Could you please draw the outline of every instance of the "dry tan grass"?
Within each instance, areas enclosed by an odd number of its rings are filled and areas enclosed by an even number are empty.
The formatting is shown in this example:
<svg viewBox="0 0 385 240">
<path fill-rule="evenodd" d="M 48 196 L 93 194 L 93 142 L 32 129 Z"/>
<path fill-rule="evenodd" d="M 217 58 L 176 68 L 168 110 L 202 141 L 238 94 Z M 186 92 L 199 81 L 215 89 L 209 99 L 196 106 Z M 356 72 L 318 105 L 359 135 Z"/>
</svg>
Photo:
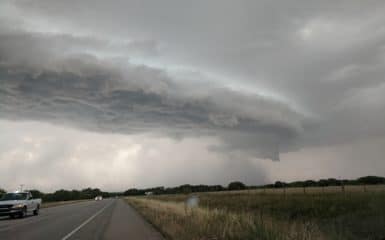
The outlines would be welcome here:
<svg viewBox="0 0 385 240">
<path fill-rule="evenodd" d="M 126 200 L 132 205 L 153 224 L 164 233 L 168 239 L 200 240 L 207 239 L 301 239 L 324 239 L 321 233 L 315 224 L 308 222 L 301 223 L 297 222 L 278 221 L 265 214 L 256 215 L 245 212 L 239 213 L 231 212 L 221 209 L 210 209 L 197 207 L 192 209 L 185 206 L 183 202 L 167 202 L 147 198 L 135 197 L 131 197 Z"/>
<path fill-rule="evenodd" d="M 193 193 L 199 200 L 199 207 L 192 209 L 187 208 L 184 204 L 192 194 L 158 195 L 143 197 L 131 197 L 126 200 L 136 208 L 151 222 L 156 226 L 170 239 L 266 239 L 348 239 L 385 239 L 385 189 L 383 184 L 376 186 L 345 186 L 344 191 L 339 187 L 317 188 L 307 188 L 305 195 L 302 188 L 256 190 L 234 191 L 228 191 L 212 193 Z"/>
<path fill-rule="evenodd" d="M 229 191 L 211 192 L 211 194 L 239 194 L 248 193 L 252 194 L 255 193 L 278 194 L 292 194 L 315 193 L 340 193 L 344 192 L 349 193 L 349 192 L 353 193 L 360 192 L 385 192 L 385 185 L 347 185 L 343 187 L 339 186 L 315 187 L 308 187 L 304 188 L 300 187 L 280 188 L 253 189 L 249 190 Z"/>
</svg>

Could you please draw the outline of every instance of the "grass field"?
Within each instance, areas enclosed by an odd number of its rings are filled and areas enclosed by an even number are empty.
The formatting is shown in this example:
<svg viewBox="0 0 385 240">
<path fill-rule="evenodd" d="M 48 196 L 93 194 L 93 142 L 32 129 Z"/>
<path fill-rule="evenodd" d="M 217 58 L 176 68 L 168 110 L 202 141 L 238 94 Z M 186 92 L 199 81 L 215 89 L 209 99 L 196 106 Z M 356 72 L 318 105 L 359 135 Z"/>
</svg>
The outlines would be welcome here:
<svg viewBox="0 0 385 240">
<path fill-rule="evenodd" d="M 190 208 L 184 202 L 190 195 L 163 195 L 143 197 L 130 197 L 126 200 L 164 234 L 169 239 L 183 239 L 187 240 L 210 239 L 355 239 L 385 239 L 385 186 L 351 187 L 346 186 L 343 191 L 339 188 L 319 188 L 305 189 L 305 194 L 303 189 L 278 189 L 222 192 L 193 194 L 199 197 L 199 207 Z"/>
</svg>

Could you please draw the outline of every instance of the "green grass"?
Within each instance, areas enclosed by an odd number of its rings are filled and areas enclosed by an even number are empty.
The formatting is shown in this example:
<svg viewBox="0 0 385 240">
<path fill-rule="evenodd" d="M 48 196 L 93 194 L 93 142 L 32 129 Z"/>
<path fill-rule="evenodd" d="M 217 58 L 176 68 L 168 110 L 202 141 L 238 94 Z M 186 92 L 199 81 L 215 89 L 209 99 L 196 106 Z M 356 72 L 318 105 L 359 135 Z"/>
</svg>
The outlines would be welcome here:
<svg viewBox="0 0 385 240">
<path fill-rule="evenodd" d="M 139 201 L 128 200 L 143 213 L 145 208 L 154 214 L 145 213 L 146 217 L 156 225 L 153 219 L 157 211 L 163 212 L 163 214 L 179 220 L 167 227 L 167 219 L 161 219 L 163 226 L 159 228 L 164 232 L 174 227 L 182 229 L 174 236 L 169 234 L 169 239 L 204 239 L 205 234 L 212 235 L 217 239 L 353 239 L 385 239 L 385 193 L 380 191 L 376 192 L 360 192 L 330 193 L 324 194 L 320 192 L 303 194 L 299 193 L 287 194 L 267 194 L 244 191 L 242 192 L 204 193 L 196 194 L 200 199 L 200 205 L 197 211 L 198 216 L 204 212 L 209 217 L 193 220 L 186 214 L 174 214 L 170 211 L 159 210 L 161 205 L 163 207 L 182 206 L 188 195 L 166 195 L 136 198 Z M 188 228 L 190 237 L 178 238 L 186 227 L 185 221 L 197 226 Z M 234 232 L 223 237 L 219 234 L 226 228 L 232 228 Z M 203 231 L 198 225 L 210 224 L 210 228 Z M 236 223 L 229 221 L 232 217 L 238 219 Z M 243 222 L 237 227 L 223 224 L 237 224 Z M 197 237 L 193 231 L 200 232 Z"/>
</svg>

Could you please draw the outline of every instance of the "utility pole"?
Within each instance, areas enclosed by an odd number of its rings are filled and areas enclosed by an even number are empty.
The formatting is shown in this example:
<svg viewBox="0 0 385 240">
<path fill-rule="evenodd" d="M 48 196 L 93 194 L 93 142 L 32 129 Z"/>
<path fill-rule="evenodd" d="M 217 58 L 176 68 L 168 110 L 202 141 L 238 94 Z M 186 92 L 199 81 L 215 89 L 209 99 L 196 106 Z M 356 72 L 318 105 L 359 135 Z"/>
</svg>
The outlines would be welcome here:
<svg viewBox="0 0 385 240">
<path fill-rule="evenodd" d="M 24 184 L 20 184 L 20 190 L 22 193 L 24 185 Z"/>
</svg>

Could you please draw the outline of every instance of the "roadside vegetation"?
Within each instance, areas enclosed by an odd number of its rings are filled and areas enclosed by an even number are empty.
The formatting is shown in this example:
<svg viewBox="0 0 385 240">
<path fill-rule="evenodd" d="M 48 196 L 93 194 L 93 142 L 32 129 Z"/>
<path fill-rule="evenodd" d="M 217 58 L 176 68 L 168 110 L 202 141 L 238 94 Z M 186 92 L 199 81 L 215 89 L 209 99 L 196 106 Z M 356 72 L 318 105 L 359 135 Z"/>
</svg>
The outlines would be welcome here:
<svg viewBox="0 0 385 240">
<path fill-rule="evenodd" d="M 103 196 L 104 198 L 118 195 L 118 193 L 114 193 L 104 192 L 97 188 L 84 188 L 86 189 L 78 190 L 63 190 L 65 189 L 58 190 L 52 193 L 44 193 L 38 190 L 29 190 L 32 194 L 34 198 L 41 198 L 43 202 L 55 202 L 74 201 L 92 199 L 96 197 L 97 196 Z M 0 198 L 6 191 L 0 188 Z"/>
<path fill-rule="evenodd" d="M 42 198 L 43 203 L 41 207 L 42 208 L 46 208 L 69 204 L 78 203 L 84 201 L 89 201 L 89 199 L 93 198 L 91 194 L 80 196 L 84 198 L 82 198 L 67 200 L 65 200 L 69 198 L 64 197 L 64 198 L 57 195 L 55 195 L 59 192 L 63 193 L 62 190 L 49 194 L 45 194 L 39 191 L 35 190 L 31 190 L 32 194 L 35 198 Z M 5 190 L 0 188 L 0 197 L 1 199 L 2 195 L 6 193 L 6 191 Z M 98 194 L 98 192 L 93 190 L 93 194 Z M 65 199 L 63 200 L 55 200 L 57 199 Z M 72 190 L 75 191 L 77 190 Z M 48 199 L 49 201 L 46 200 Z"/>
<path fill-rule="evenodd" d="M 41 192 L 38 190 L 30 190 L 33 196 L 37 198 L 42 198 L 43 202 L 51 202 L 66 201 L 81 200 L 92 199 L 96 197 L 97 196 L 109 197 L 111 194 L 107 192 L 104 192 L 97 188 L 84 188 L 86 189 L 78 190 L 63 190 L 65 189 L 58 190 L 52 193 L 45 193 Z"/>
<path fill-rule="evenodd" d="M 92 199 L 98 196 L 102 196 L 103 198 L 119 196 L 137 196 L 144 195 L 149 192 L 157 195 L 164 194 L 174 194 L 183 193 L 185 194 L 195 192 L 215 192 L 232 191 L 248 189 L 249 190 L 264 190 L 272 188 L 277 189 L 291 189 L 300 188 L 305 190 L 320 186 L 325 187 L 335 186 L 338 189 L 344 190 L 345 185 L 354 186 L 365 189 L 367 185 L 381 184 L 385 184 L 385 177 L 367 176 L 352 180 L 340 179 L 340 180 L 332 178 L 326 179 L 322 179 L 318 181 L 311 180 L 288 183 L 278 181 L 273 184 L 270 184 L 258 186 L 247 186 L 241 182 L 232 182 L 226 187 L 219 185 L 194 185 L 186 184 L 175 187 L 160 187 L 141 189 L 132 188 L 122 192 L 106 192 L 96 188 L 87 188 L 80 190 L 69 190 L 61 189 L 51 193 L 45 193 L 35 189 L 29 190 L 35 198 L 41 198 L 45 202 L 70 201 Z M 6 191 L 0 188 L 0 197 Z"/>
<path fill-rule="evenodd" d="M 218 239 L 334 239 L 385 239 L 385 185 L 366 185 L 364 186 L 323 187 L 299 188 L 278 188 L 215 192 L 211 193 L 199 193 L 164 195 L 152 195 L 144 197 L 128 197 L 126 201 L 134 207 L 169 239 L 199 240 Z M 199 198 L 199 205 L 191 208 L 185 201 L 192 196 Z"/>
<path fill-rule="evenodd" d="M 322 188 L 334 186 L 343 191 L 345 186 L 357 186 L 364 189 L 366 185 L 374 185 L 385 184 L 385 178 L 376 176 L 366 176 L 354 180 L 342 179 L 328 178 L 330 179 L 321 179 L 317 181 L 313 180 L 299 181 L 291 182 L 289 183 L 281 181 L 274 182 L 276 183 L 257 186 L 247 186 L 243 183 L 238 181 L 232 182 L 226 187 L 219 185 L 194 185 L 186 184 L 175 187 L 166 187 L 166 188 L 162 186 L 158 187 L 141 189 L 132 188 L 127 190 L 123 193 L 126 196 L 136 196 L 145 195 L 146 192 L 150 192 L 157 195 L 164 194 L 172 194 L 198 192 L 212 192 L 229 191 L 249 189 L 249 190 L 258 189 L 271 189 L 269 188 L 279 189 L 281 188 L 286 189 L 301 188 L 303 192 L 312 187 L 320 187 Z"/>
</svg>

